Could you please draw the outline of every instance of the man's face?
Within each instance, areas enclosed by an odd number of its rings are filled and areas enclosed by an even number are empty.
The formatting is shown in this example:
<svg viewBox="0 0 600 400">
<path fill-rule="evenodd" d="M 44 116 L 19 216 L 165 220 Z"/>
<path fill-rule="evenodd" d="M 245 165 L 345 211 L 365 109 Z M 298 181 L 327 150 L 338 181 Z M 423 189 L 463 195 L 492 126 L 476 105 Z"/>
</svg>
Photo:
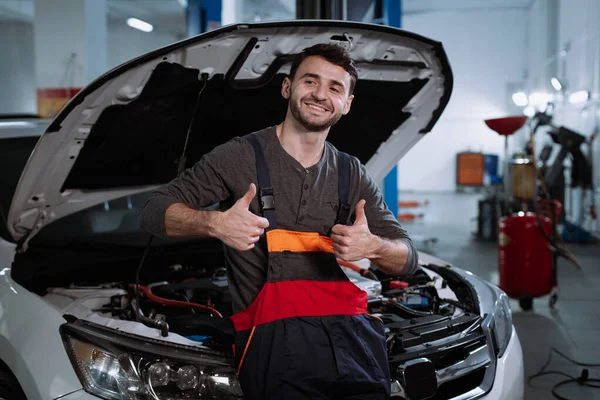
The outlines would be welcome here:
<svg viewBox="0 0 600 400">
<path fill-rule="evenodd" d="M 319 56 L 309 56 L 298 67 L 292 82 L 288 77 L 284 81 L 282 87 L 282 94 L 284 98 L 289 99 L 289 106 L 292 116 L 304 127 L 309 131 L 316 132 L 322 131 L 334 125 L 341 117 L 349 112 L 351 103 L 354 96 L 349 95 L 351 75 L 341 67 L 331 63 Z"/>
</svg>

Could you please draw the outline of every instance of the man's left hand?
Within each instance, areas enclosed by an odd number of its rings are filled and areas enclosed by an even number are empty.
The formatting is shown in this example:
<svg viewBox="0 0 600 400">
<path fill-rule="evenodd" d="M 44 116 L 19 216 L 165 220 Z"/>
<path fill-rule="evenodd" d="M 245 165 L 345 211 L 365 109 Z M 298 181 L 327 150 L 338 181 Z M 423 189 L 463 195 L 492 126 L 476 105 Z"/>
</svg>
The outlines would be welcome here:
<svg viewBox="0 0 600 400">
<path fill-rule="evenodd" d="M 356 217 L 353 226 L 335 225 L 332 229 L 332 235 L 331 235 L 334 253 L 337 258 L 347 261 L 357 261 L 369 257 L 374 252 L 374 248 L 377 244 L 376 238 L 373 236 L 368 227 L 368 222 L 365 213 L 364 208 L 366 201 L 361 199 L 356 206 L 355 213 Z"/>
</svg>

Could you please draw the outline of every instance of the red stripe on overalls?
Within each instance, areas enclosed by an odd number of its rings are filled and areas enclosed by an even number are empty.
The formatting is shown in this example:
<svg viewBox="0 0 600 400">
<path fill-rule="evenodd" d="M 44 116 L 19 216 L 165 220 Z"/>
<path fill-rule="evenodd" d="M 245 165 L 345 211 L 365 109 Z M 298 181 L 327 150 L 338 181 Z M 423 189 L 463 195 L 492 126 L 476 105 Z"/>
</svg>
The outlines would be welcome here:
<svg viewBox="0 0 600 400">
<path fill-rule="evenodd" d="M 286 280 L 277 282 L 267 282 L 263 287 L 257 297 L 247 309 L 230 317 L 237 331 L 246 330 L 258 325 L 286 318 L 306 316 L 356 315 L 367 313 L 367 294 L 349 281 Z M 316 252 L 333 253 L 332 243 L 330 238 L 311 232 L 299 232 L 276 229 L 267 232 L 267 241 L 269 252 Z"/>
<path fill-rule="evenodd" d="M 236 331 L 246 330 L 259 325 L 286 318 L 296 317 L 342 315 L 359 315 L 367 312 L 367 294 L 351 282 L 334 282 L 312 281 L 296 281 L 270 282 L 266 283 L 254 302 L 245 310 L 231 317 Z"/>
</svg>

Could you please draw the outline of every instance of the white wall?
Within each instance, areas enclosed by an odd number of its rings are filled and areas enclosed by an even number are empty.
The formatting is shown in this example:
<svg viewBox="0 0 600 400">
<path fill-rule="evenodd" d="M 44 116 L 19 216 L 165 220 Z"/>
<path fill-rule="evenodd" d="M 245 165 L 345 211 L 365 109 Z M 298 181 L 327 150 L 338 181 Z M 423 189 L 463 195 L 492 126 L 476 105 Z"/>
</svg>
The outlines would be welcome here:
<svg viewBox="0 0 600 400">
<path fill-rule="evenodd" d="M 503 156 L 505 140 L 485 126 L 484 119 L 502 117 L 513 112 L 507 100 L 512 92 L 508 93 L 507 84 L 522 81 L 526 66 L 526 24 L 528 12 L 526 8 L 495 8 L 487 9 L 448 11 L 431 11 L 403 16 L 403 28 L 442 42 L 447 53 L 454 75 L 454 87 L 451 99 L 439 122 L 399 163 L 399 188 L 401 197 L 403 191 L 454 191 L 456 179 L 456 154 L 461 151 L 472 150 L 494 153 Z"/>
<path fill-rule="evenodd" d="M 0 114 L 29 113 L 36 113 L 36 88 L 40 86 L 36 82 L 36 49 L 34 43 L 34 25 L 29 22 L 18 22 L 0 21 L 0 70 Z M 128 60 L 150 51 L 181 40 L 175 34 L 158 30 L 150 33 L 146 33 L 130 28 L 123 22 L 110 21 L 108 27 L 106 68 L 94 72 L 92 79 Z M 65 59 L 55 53 L 51 60 L 38 67 L 42 70 L 41 86 L 59 86 L 63 84 L 75 86 L 85 83 L 81 67 L 75 70 L 70 79 L 65 80 Z M 46 49 L 42 46 L 43 58 L 50 59 L 48 52 L 52 49 Z"/>
<path fill-rule="evenodd" d="M 36 71 L 35 80 L 38 88 L 75 87 L 80 87 L 88 83 L 92 78 L 87 75 L 88 54 L 94 50 L 87 48 L 86 37 L 86 9 L 91 3 L 80 0 L 67 5 L 59 0 L 51 0 L 43 1 L 37 0 L 35 4 L 34 33 L 34 48 L 36 61 L 35 66 Z M 104 54 L 94 57 L 97 63 Z"/>
<path fill-rule="evenodd" d="M 33 28 L 31 24 L 24 22 L 15 22 L 1 21 L 0 27 L 0 114 L 6 114 L 23 113 L 32 114 L 36 112 L 36 104 L 35 61 L 33 46 Z"/>
<path fill-rule="evenodd" d="M 600 23 L 600 2 L 596 0 L 534 0 L 529 17 L 531 28 L 530 41 L 535 31 L 539 37 L 549 30 L 559 33 L 553 42 L 547 43 L 551 50 L 546 58 L 530 59 L 528 63 L 530 74 L 528 82 L 530 88 L 538 86 L 539 77 L 548 65 L 556 64 L 556 72 L 559 78 L 565 82 L 567 93 L 582 90 L 590 90 L 593 100 L 581 105 L 573 105 L 563 99 L 557 101 L 554 121 L 578 132 L 589 138 L 595 130 L 600 132 Z M 600 137 L 593 142 L 593 164 L 594 182 L 596 186 L 596 207 L 600 210 L 600 147 Z M 583 213 L 585 214 L 591 202 L 582 203 L 582 198 L 575 193 L 574 202 L 570 203 L 568 193 L 566 207 L 572 222 L 577 222 L 582 213 L 582 204 L 587 206 Z M 557 2 L 558 14 L 557 26 L 548 27 L 543 24 L 547 19 L 546 13 L 553 2 Z M 593 225 L 589 219 L 583 223 L 586 229 L 600 231 L 600 224 Z M 541 131 L 536 137 L 536 145 L 540 145 L 549 138 Z M 589 146 L 581 146 L 585 154 L 590 150 Z M 588 201 L 592 200 L 588 193 Z M 568 48 L 566 52 L 560 51 Z M 559 150 L 555 147 L 555 153 Z"/>
</svg>

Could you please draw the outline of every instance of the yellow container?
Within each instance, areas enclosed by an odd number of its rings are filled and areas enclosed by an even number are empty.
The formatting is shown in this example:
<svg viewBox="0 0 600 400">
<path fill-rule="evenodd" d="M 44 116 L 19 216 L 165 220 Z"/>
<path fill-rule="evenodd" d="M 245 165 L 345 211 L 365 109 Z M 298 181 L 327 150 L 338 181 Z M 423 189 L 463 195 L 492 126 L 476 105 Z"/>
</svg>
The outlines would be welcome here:
<svg viewBox="0 0 600 400">
<path fill-rule="evenodd" d="M 511 194 L 514 199 L 526 201 L 535 199 L 536 187 L 536 179 L 534 166 L 531 160 L 523 158 L 511 160 Z"/>
</svg>

